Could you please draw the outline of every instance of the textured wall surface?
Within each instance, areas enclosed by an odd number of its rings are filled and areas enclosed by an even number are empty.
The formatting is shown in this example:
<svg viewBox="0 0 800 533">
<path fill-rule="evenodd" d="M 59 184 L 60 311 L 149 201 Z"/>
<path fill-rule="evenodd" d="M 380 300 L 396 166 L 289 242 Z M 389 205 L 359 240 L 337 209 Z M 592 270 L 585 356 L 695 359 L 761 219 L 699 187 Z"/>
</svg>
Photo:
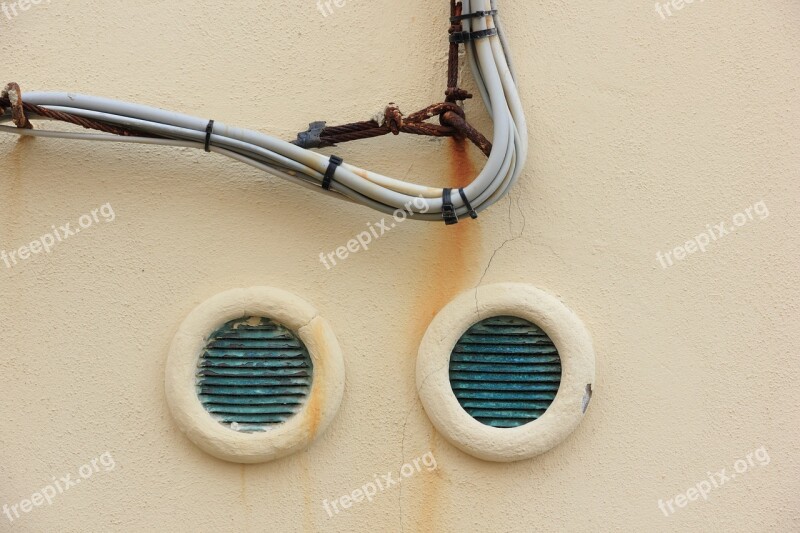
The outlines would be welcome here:
<svg viewBox="0 0 800 533">
<path fill-rule="evenodd" d="M 12 506 L 106 453 L 95 474 L 16 519 L 0 513 L 0 531 L 514 531 L 800 531 L 800 396 L 799 331 L 800 5 L 796 0 L 701 0 L 659 13 L 651 2 L 586 2 L 501 0 L 530 126 L 532 157 L 511 198 L 456 228 L 408 221 L 329 271 L 317 259 L 381 219 L 381 214 L 316 194 L 214 155 L 181 149 L 0 137 L 0 250 L 13 250 L 107 203 L 116 215 L 11 268 L 0 262 L 0 505 Z M 446 1 L 350 0 L 325 18 L 312 0 L 257 1 L 51 0 L 0 16 L 1 81 L 18 81 L 24 90 L 66 90 L 136 101 L 293 138 L 312 119 L 338 123 L 367 118 L 392 100 L 408 113 L 440 99 L 446 81 Z M 558 296 L 586 322 L 598 351 L 595 395 L 582 425 L 561 446 L 538 458 L 511 464 L 486 463 L 460 452 L 434 431 L 416 396 L 414 367 L 418 345 L 434 314 L 463 289 L 493 282 L 529 282 Z M 326 434 L 308 450 L 272 463 L 253 466 L 230 464 L 207 456 L 180 433 L 167 410 L 162 379 L 171 336 L 192 308 L 218 291 L 255 285 L 279 286 L 313 303 L 336 330 L 347 363 L 347 383 L 341 411 Z M 483 163 L 480 155 L 446 141 L 396 137 L 343 146 L 336 153 L 369 169 L 431 185 L 464 184 Z M 438 464 L 331 518 L 322 505 L 430 452 Z M 725 468 L 730 477 L 738 460 L 763 448 L 758 460 L 703 498 L 665 512 L 658 507 Z M 678 261 L 674 249 L 724 220 L 729 227 L 757 203 L 743 226 Z M 484 131 L 490 124 L 478 100 L 467 103 L 467 113 Z M 656 253 L 669 251 L 675 264 L 664 268 Z"/>
</svg>

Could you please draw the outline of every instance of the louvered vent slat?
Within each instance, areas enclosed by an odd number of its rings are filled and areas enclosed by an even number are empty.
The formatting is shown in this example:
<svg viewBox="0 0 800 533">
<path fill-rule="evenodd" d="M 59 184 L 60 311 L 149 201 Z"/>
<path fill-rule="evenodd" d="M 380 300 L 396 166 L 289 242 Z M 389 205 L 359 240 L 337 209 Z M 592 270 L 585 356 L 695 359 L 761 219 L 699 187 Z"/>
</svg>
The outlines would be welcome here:
<svg viewBox="0 0 800 533">
<path fill-rule="evenodd" d="M 229 322 L 209 337 L 203 354 L 199 361 L 196 376 L 197 393 L 205 409 L 220 423 L 238 431 L 247 432 L 265 432 L 271 426 L 282 423 L 300 411 L 308 397 L 313 377 L 313 366 L 307 349 L 293 332 L 269 319 L 263 318 L 251 318 Z"/>
<path fill-rule="evenodd" d="M 514 428 L 531 422 L 541 417 L 556 397 L 561 379 L 561 362 L 555 345 L 545 332 L 526 320 L 516 317 L 504 316 L 486 319 L 471 327 L 461 338 L 454 348 L 450 359 L 449 372 L 451 386 L 460 404 L 472 417 L 486 425 L 502 428 Z"/>
</svg>

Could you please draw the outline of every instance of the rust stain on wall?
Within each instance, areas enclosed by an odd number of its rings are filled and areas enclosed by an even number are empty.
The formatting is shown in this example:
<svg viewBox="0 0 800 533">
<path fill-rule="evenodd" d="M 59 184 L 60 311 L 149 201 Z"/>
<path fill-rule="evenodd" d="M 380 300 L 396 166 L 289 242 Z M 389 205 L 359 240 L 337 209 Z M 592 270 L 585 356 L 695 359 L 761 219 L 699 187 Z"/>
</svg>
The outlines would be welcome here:
<svg viewBox="0 0 800 533">
<path fill-rule="evenodd" d="M 307 400 L 306 409 L 307 414 L 306 419 L 306 428 L 308 436 L 313 439 L 318 432 L 323 410 L 326 407 L 323 405 L 324 391 L 324 376 L 320 376 L 312 382 L 312 393 Z M 325 332 L 321 322 L 317 320 L 313 320 L 308 326 L 310 329 L 310 335 L 320 344 L 317 348 L 321 360 L 327 360 L 330 350 L 328 346 L 324 344 L 326 339 Z M 317 368 L 315 363 L 314 374 L 317 374 L 323 369 Z"/>
<path fill-rule="evenodd" d="M 22 215 L 23 201 L 23 161 L 26 159 L 32 145 L 35 140 L 30 137 L 20 137 L 14 144 L 8 156 L 10 163 L 7 167 L 9 170 L 8 193 L 5 208 L 9 217 L 6 227 L 10 229 L 9 234 L 15 228 Z"/>
<path fill-rule="evenodd" d="M 314 487 L 312 474 L 308 451 L 304 451 L 299 454 L 300 476 L 302 480 L 301 487 L 304 507 L 303 520 L 303 531 L 311 533 L 316 532 L 315 519 L 315 514 L 319 512 L 320 508 L 314 505 L 312 499 L 314 492 Z M 318 428 L 321 415 L 321 405 L 320 405 L 322 393 L 311 395 L 308 401 L 308 423 L 307 430 L 312 439 L 316 435 Z"/>
<path fill-rule="evenodd" d="M 418 281 L 421 286 L 417 293 L 421 296 L 414 307 L 416 320 L 414 327 L 415 338 L 420 341 L 435 315 L 456 296 L 474 285 L 477 273 L 467 259 L 481 244 L 481 233 L 477 222 L 467 217 L 455 225 L 434 224 L 430 231 L 431 260 L 426 266 L 427 277 Z M 412 494 L 417 503 L 413 507 L 418 510 L 415 522 L 417 531 L 439 531 L 442 527 L 440 515 L 444 480 L 440 465 L 435 471 L 425 473 L 421 480 L 422 490 Z M 465 187 L 479 172 L 471 157 L 469 147 L 465 140 L 450 139 L 450 163 L 448 177 L 448 186 L 455 188 Z M 430 427 L 429 449 L 436 459 L 439 437 L 434 428 Z"/>
<path fill-rule="evenodd" d="M 316 523 L 316 516 L 321 510 L 320 505 L 315 505 L 313 499 L 315 495 L 315 490 L 316 485 L 313 481 L 314 477 L 311 466 L 308 451 L 304 451 L 299 455 L 300 477 L 302 481 L 301 486 L 304 510 L 303 515 L 303 531 L 310 533 L 318 531 Z M 317 376 L 312 385 L 312 393 L 307 400 L 305 421 L 307 433 L 310 439 L 314 439 L 318 432 L 323 412 L 326 407 L 323 403 L 324 399 L 324 376 L 320 374 L 324 370 L 315 363 L 314 372 Z M 310 336 L 319 343 L 315 351 L 319 352 L 321 360 L 327 360 L 330 348 L 326 343 L 326 337 L 323 323 L 318 320 L 312 320 L 308 325 Z"/>
<path fill-rule="evenodd" d="M 445 227 L 444 222 L 432 224 L 428 241 L 432 259 L 426 265 L 427 278 L 418 281 L 421 286 L 417 293 L 421 296 L 414 308 L 417 319 L 415 330 L 415 338 L 421 339 L 433 318 L 449 301 L 472 285 L 472 266 L 465 259 L 481 245 L 481 236 L 478 222 L 467 217 L 462 217 L 458 224 Z M 465 140 L 449 139 L 450 159 L 448 186 L 455 188 L 466 187 L 479 172 L 471 158 L 469 146 Z"/>
</svg>

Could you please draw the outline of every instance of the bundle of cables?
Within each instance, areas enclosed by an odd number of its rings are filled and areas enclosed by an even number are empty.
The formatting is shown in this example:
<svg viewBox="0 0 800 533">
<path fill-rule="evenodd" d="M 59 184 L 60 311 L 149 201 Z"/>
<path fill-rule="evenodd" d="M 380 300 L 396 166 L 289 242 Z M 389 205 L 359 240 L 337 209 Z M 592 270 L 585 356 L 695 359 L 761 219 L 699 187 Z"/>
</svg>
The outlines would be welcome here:
<svg viewBox="0 0 800 533">
<path fill-rule="evenodd" d="M 0 100 L 0 123 L 14 121 L 17 127 L 0 125 L 0 131 L 21 135 L 95 141 L 123 142 L 198 148 L 224 155 L 295 183 L 388 213 L 405 208 L 409 217 L 419 220 L 452 222 L 453 217 L 475 215 L 504 197 L 519 177 L 526 159 L 528 142 L 526 124 L 495 0 L 461 0 L 458 19 L 464 30 L 459 35 L 467 50 L 467 60 L 494 126 L 491 150 L 484 168 L 470 184 L 451 196 L 451 190 L 417 185 L 369 171 L 272 136 L 203 119 L 146 106 L 79 94 L 55 92 L 29 92 L 24 95 L 24 108 L 17 84 L 10 84 Z M 104 124 L 108 133 L 88 133 L 32 129 L 24 111 L 32 118 L 66 120 L 79 125 L 83 121 Z"/>
</svg>

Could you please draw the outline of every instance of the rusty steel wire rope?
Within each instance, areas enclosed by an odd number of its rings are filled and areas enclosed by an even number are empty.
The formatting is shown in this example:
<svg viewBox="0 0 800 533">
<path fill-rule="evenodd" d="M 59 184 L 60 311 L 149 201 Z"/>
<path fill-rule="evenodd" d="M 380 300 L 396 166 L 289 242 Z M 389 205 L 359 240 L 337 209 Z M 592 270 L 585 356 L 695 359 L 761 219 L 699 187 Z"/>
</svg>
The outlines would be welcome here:
<svg viewBox="0 0 800 533">
<path fill-rule="evenodd" d="M 450 17 L 447 86 L 444 100 L 405 116 L 395 104 L 389 104 L 381 115 L 369 120 L 334 126 L 316 122 L 290 142 L 254 131 L 228 126 L 220 122 L 125 102 L 73 93 L 33 92 L 23 94 L 16 83 L 9 83 L 0 94 L 0 132 L 20 135 L 82 140 L 137 143 L 197 148 L 227 156 L 292 182 L 387 213 L 403 208 L 411 219 L 456 223 L 463 215 L 475 218 L 477 214 L 502 198 L 519 178 L 527 156 L 527 129 L 505 38 L 497 11 L 497 0 L 450 0 Z M 465 188 L 455 190 L 424 186 L 399 180 L 360 168 L 335 156 L 327 156 L 312 150 L 369 138 L 400 133 L 441 137 L 454 137 L 470 140 L 488 158 L 483 169 Z M 459 86 L 459 46 L 465 46 L 469 67 L 494 126 L 492 140 L 488 139 L 468 122 L 461 103 L 473 96 Z M 54 120 L 101 132 L 34 130 L 31 120 Z"/>
</svg>

